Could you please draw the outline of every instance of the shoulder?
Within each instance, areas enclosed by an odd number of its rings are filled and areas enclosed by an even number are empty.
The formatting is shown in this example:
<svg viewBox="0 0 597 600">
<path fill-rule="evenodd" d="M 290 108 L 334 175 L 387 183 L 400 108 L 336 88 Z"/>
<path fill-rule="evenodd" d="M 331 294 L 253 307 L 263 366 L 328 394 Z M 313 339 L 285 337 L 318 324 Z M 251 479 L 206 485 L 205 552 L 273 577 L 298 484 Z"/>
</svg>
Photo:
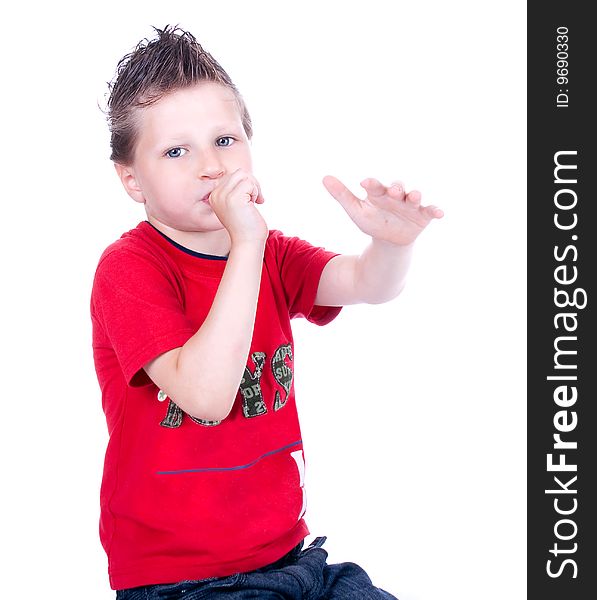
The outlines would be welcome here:
<svg viewBox="0 0 597 600">
<path fill-rule="evenodd" d="M 279 263 L 283 256 L 285 247 L 288 239 L 280 230 L 270 230 L 266 242 L 264 257 L 266 263 L 273 260 L 275 263 Z"/>
<path fill-rule="evenodd" d="M 284 260 L 287 256 L 306 251 L 319 249 L 308 242 L 296 236 L 288 236 L 278 230 L 270 230 L 266 245 L 266 251 L 269 249 L 275 253 L 279 260 Z"/>
<path fill-rule="evenodd" d="M 274 246 L 282 242 L 285 238 L 284 234 L 278 230 L 269 230 L 268 237 L 266 243 L 266 248 L 269 246 Z"/>
<path fill-rule="evenodd" d="M 112 256 L 124 255 L 128 253 L 140 253 L 138 254 L 150 253 L 151 246 L 148 234 L 143 222 L 134 228 L 122 234 L 120 238 L 116 240 L 107 246 L 101 255 L 98 263 L 101 264 L 107 259 Z"/>
<path fill-rule="evenodd" d="M 113 294 L 116 288 L 136 293 L 143 289 L 152 290 L 165 285 L 169 288 L 173 288 L 180 292 L 182 278 L 180 270 L 173 259 L 164 249 L 153 235 L 148 223 L 142 222 L 135 228 L 125 233 L 117 240 L 109 245 L 103 252 L 98 262 L 93 282 L 92 297 L 105 294 Z"/>
<path fill-rule="evenodd" d="M 278 230 L 271 230 L 266 245 L 266 253 L 268 250 L 275 255 L 277 265 L 305 265 L 313 262 L 317 263 L 321 262 L 326 263 L 332 258 L 338 255 L 338 253 L 329 251 L 325 247 L 321 246 L 315 245 L 297 236 L 287 236 Z"/>
<path fill-rule="evenodd" d="M 137 227 L 124 233 L 120 238 L 112 243 L 103 251 L 98 262 L 97 272 L 108 270 L 128 271 L 130 267 L 142 268 L 145 264 L 147 266 L 160 267 L 166 270 L 171 270 L 174 265 L 173 261 L 164 250 L 153 233 L 149 224 L 142 221 Z"/>
</svg>

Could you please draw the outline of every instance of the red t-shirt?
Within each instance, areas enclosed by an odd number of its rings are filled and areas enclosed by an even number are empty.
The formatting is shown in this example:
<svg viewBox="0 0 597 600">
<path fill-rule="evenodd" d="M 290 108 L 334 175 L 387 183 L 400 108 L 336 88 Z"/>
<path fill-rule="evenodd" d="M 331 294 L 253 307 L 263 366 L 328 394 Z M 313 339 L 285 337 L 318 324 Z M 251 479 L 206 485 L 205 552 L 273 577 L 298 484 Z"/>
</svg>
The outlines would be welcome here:
<svg viewBox="0 0 597 600">
<path fill-rule="evenodd" d="M 322 269 L 335 254 L 272 230 L 267 241 L 253 337 L 243 380 L 230 416 L 220 423 L 201 422 L 188 416 L 159 392 L 142 367 L 162 353 L 183 345 L 200 327 L 208 313 L 227 261 L 207 258 L 176 245 L 144 221 L 106 249 L 98 264 L 91 299 L 94 357 L 109 433 L 101 492 L 100 538 L 108 556 L 110 581 L 113 589 L 222 576 L 254 570 L 281 558 L 309 533 L 304 521 L 303 452 L 293 386 L 293 339 L 289 320 L 300 315 L 321 326 L 336 317 L 341 308 L 313 306 Z"/>
</svg>

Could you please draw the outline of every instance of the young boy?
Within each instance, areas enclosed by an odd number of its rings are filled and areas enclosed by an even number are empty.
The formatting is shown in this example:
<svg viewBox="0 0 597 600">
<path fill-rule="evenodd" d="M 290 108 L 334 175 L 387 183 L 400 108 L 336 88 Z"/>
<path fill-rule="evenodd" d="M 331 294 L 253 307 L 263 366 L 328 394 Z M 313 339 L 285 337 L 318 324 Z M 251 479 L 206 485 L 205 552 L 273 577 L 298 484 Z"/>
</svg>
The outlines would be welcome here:
<svg viewBox="0 0 597 600">
<path fill-rule="evenodd" d="M 304 520 L 304 459 L 293 386 L 293 339 L 289 320 L 300 315 L 321 326 L 333 320 L 345 304 L 387 302 L 401 292 L 413 242 L 432 219 L 443 216 L 438 208 L 421 206 L 418 191 L 406 193 L 400 183 L 387 187 L 372 178 L 362 182 L 368 197 L 362 202 L 334 177 L 325 177 L 324 184 L 360 229 L 373 238 L 361 256 L 340 256 L 268 228 L 256 206 L 264 201 L 250 162 L 251 122 L 244 101 L 224 70 L 189 33 L 167 26 L 153 41 L 145 40 L 120 61 L 108 103 L 113 162 L 127 194 L 145 207 L 147 219 L 107 248 L 99 261 L 92 292 L 93 352 L 110 436 L 102 481 L 100 536 L 109 559 L 110 584 L 120 599 L 228 596 L 232 598 L 394 598 L 373 585 L 364 571 L 355 564 L 327 565 L 321 537 L 302 550 L 308 530 Z"/>
</svg>

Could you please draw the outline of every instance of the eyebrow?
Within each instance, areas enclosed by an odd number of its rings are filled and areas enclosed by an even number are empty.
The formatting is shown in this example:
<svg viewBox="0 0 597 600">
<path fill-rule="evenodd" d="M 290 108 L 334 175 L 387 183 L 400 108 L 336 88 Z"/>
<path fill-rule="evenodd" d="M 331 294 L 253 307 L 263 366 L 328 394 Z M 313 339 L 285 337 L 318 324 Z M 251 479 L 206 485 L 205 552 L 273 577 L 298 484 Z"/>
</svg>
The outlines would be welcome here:
<svg viewBox="0 0 597 600">
<path fill-rule="evenodd" d="M 216 136 L 227 132 L 242 131 L 243 129 L 242 123 L 229 122 L 227 123 L 222 123 L 210 126 L 211 135 Z M 174 133 L 164 133 L 163 135 L 168 137 L 170 139 L 182 139 L 188 137 L 190 131 L 174 131 Z"/>
</svg>

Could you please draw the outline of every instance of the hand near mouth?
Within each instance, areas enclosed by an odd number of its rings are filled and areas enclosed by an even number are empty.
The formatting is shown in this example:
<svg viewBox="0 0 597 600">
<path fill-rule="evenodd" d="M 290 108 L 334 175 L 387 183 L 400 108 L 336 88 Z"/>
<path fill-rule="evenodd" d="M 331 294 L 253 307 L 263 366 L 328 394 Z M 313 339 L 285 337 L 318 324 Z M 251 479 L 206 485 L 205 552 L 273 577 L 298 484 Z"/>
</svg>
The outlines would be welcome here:
<svg viewBox="0 0 597 600">
<path fill-rule="evenodd" d="M 248 241 L 253 242 L 265 242 L 269 233 L 267 225 L 254 204 L 262 204 L 264 201 L 258 181 L 251 173 L 242 169 L 238 169 L 222 178 L 217 186 L 201 200 L 206 200 L 210 205 L 218 218 L 227 230 L 233 243 Z"/>
</svg>

